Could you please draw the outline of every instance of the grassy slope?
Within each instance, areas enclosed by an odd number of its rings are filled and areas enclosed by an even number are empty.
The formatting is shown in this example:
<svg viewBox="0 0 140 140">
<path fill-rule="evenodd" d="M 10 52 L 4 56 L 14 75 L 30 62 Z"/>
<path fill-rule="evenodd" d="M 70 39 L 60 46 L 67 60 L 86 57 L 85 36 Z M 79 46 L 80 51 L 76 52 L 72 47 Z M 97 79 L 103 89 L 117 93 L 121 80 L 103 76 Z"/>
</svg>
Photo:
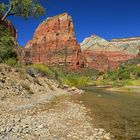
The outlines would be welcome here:
<svg viewBox="0 0 140 140">
<path fill-rule="evenodd" d="M 109 71 L 106 73 L 101 73 L 96 70 L 92 69 L 90 69 L 80 72 L 72 72 L 64 71 L 60 68 L 56 67 L 49 68 L 46 66 L 42 64 L 38 64 L 25 66 L 26 69 L 30 69 L 30 72 L 33 73 L 39 73 L 43 75 L 44 76 L 48 76 L 46 77 L 51 78 L 59 81 L 61 85 L 64 84 L 66 84 L 70 86 L 75 86 L 80 87 L 92 85 L 94 86 L 103 85 L 111 85 L 114 87 L 134 86 L 140 86 L 140 67 L 139 67 L 136 65 L 140 63 L 140 59 L 132 59 L 134 60 L 130 60 L 124 63 L 117 69 L 110 71 Z M 19 67 L 21 65 L 16 64 L 16 61 L 14 59 L 10 59 L 6 61 L 6 63 L 13 66 L 17 66 Z"/>
</svg>

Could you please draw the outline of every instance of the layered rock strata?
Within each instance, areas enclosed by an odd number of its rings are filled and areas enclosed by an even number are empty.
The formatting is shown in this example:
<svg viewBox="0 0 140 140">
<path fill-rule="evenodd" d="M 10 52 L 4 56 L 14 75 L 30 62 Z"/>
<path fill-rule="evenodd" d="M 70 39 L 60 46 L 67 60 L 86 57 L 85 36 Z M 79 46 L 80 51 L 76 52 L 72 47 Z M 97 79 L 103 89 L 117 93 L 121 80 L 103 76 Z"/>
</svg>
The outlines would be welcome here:
<svg viewBox="0 0 140 140">
<path fill-rule="evenodd" d="M 93 36 L 86 38 L 81 44 L 82 49 L 82 53 L 86 56 L 87 60 L 88 67 L 97 69 L 101 71 L 105 71 L 109 69 L 113 69 L 115 68 L 121 63 L 127 60 L 134 58 L 138 55 L 139 51 L 140 38 L 136 38 L 120 39 L 113 39 L 112 41 L 108 41 L 98 36 L 94 35 Z"/>
<path fill-rule="evenodd" d="M 70 17 L 67 13 L 63 13 L 54 17 L 48 18 L 39 25 L 36 30 L 34 34 L 33 39 L 29 41 L 26 45 L 25 49 L 19 49 L 19 58 L 20 62 L 25 63 L 23 64 L 40 63 L 46 64 L 49 66 L 59 65 L 68 66 L 72 68 L 72 69 L 76 69 L 78 67 L 84 67 L 84 62 L 81 52 L 80 45 L 78 44 L 75 36 L 74 27 L 71 16 Z"/>
<path fill-rule="evenodd" d="M 132 38 L 127 38 L 117 39 L 113 39 L 110 41 L 113 45 L 117 46 L 118 49 L 123 52 L 130 55 L 136 56 L 140 51 L 140 37 L 130 37 Z"/>
</svg>

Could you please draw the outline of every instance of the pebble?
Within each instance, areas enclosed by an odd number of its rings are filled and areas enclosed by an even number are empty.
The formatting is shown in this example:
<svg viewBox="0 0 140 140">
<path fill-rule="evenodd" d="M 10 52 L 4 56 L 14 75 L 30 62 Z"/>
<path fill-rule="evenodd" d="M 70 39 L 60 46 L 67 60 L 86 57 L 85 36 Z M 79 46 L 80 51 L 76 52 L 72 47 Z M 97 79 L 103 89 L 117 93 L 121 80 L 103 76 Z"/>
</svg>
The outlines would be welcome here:
<svg viewBox="0 0 140 140">
<path fill-rule="evenodd" d="M 41 129 L 43 128 L 43 125 L 39 125 L 38 128 Z"/>
<path fill-rule="evenodd" d="M 56 108 L 51 109 L 48 111 L 42 111 L 36 114 L 31 116 L 28 114 L 21 115 L 21 112 L 14 115 L 4 114 L 2 114 L 0 118 L 0 122 L 2 121 L 3 123 L 1 127 L 0 125 L 0 136 L 4 139 L 16 140 L 15 139 L 15 138 L 24 139 L 32 139 L 35 135 L 37 139 L 61 139 L 59 140 L 68 139 L 86 140 L 84 139 L 91 140 L 102 140 L 102 139 L 106 140 L 110 140 L 111 138 L 110 139 L 111 134 L 106 132 L 104 129 L 100 128 L 94 128 L 93 124 L 90 123 L 90 117 L 86 115 L 86 109 L 85 107 L 78 104 L 67 101 L 62 101 L 64 102 L 59 102 Z M 67 107 L 63 109 L 57 109 L 63 106 Z"/>
</svg>

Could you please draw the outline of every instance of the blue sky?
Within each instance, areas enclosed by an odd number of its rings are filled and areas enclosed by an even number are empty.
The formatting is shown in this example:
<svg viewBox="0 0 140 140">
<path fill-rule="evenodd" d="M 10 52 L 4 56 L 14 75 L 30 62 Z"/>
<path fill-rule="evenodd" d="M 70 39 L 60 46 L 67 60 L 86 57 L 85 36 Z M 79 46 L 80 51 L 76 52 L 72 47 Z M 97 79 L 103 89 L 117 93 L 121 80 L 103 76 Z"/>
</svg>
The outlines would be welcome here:
<svg viewBox="0 0 140 140">
<path fill-rule="evenodd" d="M 20 45 L 24 46 L 27 42 L 27 41 L 31 39 L 35 30 L 39 24 L 40 23 L 45 19 L 48 17 L 56 15 L 65 12 L 67 12 L 72 16 L 75 28 L 76 35 L 78 42 L 81 42 L 84 38 L 94 34 L 98 35 L 105 38 L 109 40 L 113 38 L 118 38 L 136 36 L 140 36 L 140 0 L 41 0 L 45 8 L 46 6 L 46 14 L 43 16 L 39 18 L 32 18 L 28 20 L 25 20 L 19 17 L 10 17 L 10 18 L 17 29 L 18 31 L 18 41 Z"/>
</svg>

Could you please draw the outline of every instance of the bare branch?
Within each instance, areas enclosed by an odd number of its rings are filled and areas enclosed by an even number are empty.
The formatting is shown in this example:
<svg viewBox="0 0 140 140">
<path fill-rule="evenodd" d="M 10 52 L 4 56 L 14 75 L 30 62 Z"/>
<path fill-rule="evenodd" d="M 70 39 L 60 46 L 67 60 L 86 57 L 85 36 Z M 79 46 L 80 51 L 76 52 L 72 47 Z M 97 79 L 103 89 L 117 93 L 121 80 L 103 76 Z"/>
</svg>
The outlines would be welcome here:
<svg viewBox="0 0 140 140">
<path fill-rule="evenodd" d="M 1 19 L 2 23 L 6 18 L 8 16 L 9 16 L 13 8 L 13 5 L 12 2 L 8 10 L 5 14 Z"/>
</svg>

